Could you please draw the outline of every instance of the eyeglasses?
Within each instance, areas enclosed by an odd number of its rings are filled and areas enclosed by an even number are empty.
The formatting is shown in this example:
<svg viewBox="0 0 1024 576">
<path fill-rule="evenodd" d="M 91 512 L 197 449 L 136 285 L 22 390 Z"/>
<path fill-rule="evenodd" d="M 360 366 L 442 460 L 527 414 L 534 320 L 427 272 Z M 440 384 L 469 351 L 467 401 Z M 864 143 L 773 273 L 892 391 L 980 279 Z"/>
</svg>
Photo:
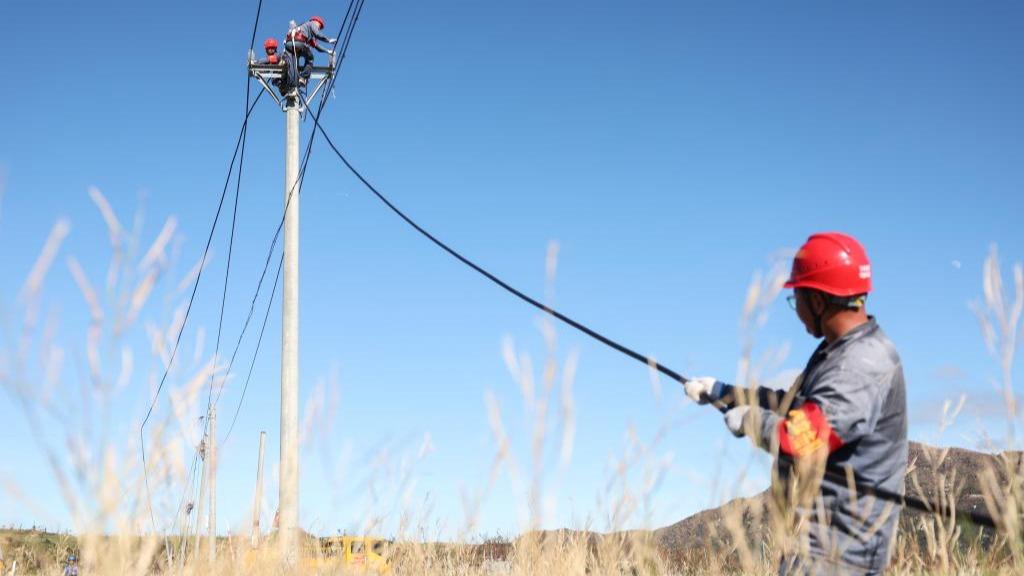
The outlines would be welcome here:
<svg viewBox="0 0 1024 576">
<path fill-rule="evenodd" d="M 786 297 L 786 300 L 789 305 L 791 309 L 796 310 L 797 308 L 797 298 L 795 294 Z"/>
</svg>

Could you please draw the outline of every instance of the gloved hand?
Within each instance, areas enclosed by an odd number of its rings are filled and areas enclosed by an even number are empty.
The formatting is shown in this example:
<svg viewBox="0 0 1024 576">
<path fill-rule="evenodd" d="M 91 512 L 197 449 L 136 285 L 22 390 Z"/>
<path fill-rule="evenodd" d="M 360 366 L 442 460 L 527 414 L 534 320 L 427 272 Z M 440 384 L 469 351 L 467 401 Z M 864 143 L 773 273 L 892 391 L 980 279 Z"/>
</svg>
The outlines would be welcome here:
<svg viewBox="0 0 1024 576">
<path fill-rule="evenodd" d="M 333 56 L 335 54 L 334 50 L 326 50 L 326 54 L 329 56 Z"/>
<path fill-rule="evenodd" d="M 337 39 L 335 38 L 329 38 L 327 41 L 327 43 L 331 44 L 335 44 L 337 43 Z"/>
<path fill-rule="evenodd" d="M 736 438 L 745 436 L 745 423 L 751 407 L 745 405 L 735 407 L 726 412 L 724 416 L 726 425 Z"/>
<path fill-rule="evenodd" d="M 716 383 L 716 379 L 712 377 L 699 377 L 688 380 L 684 385 L 684 389 L 686 394 L 690 399 L 699 404 L 703 405 L 714 399 L 712 395 Z"/>
</svg>

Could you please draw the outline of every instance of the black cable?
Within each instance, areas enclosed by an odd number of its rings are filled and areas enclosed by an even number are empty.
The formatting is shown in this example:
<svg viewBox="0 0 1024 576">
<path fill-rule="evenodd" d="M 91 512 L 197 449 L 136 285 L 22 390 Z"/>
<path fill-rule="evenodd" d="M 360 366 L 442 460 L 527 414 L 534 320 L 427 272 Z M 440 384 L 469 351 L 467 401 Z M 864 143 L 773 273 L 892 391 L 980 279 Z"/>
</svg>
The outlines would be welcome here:
<svg viewBox="0 0 1024 576">
<path fill-rule="evenodd" d="M 265 330 L 269 317 L 271 308 L 280 278 L 283 261 L 283 254 L 282 254 L 275 277 L 275 281 L 267 303 L 267 307 L 256 345 L 255 351 L 253 355 L 245 382 L 243 386 L 242 392 L 230 425 L 224 439 L 223 444 L 227 444 L 233 430 L 241 409 L 242 404 L 252 376 L 254 368 L 260 349 Z"/>
<path fill-rule="evenodd" d="M 301 183 L 304 179 L 310 158 L 315 134 L 315 129 L 310 135 L 304 152 L 302 165 L 298 177 L 289 190 L 282 215 L 269 248 L 256 290 L 251 302 L 249 311 L 226 371 L 230 372 L 254 312 L 256 303 L 270 264 L 272 256 L 278 242 L 293 195 L 301 195 Z M 279 263 L 278 274 L 275 278 L 274 288 L 268 301 L 268 307 L 255 351 L 250 364 L 250 370 L 238 402 L 232 422 L 224 441 L 226 443 L 237 419 L 251 378 L 252 370 L 258 355 L 262 338 L 280 274 L 281 263 Z M 339 27 L 338 37 L 344 37 L 345 52 L 363 4 L 362 0 L 352 0 Z M 319 124 L 319 119 L 326 104 L 326 95 L 332 91 L 339 74 L 340 62 L 336 62 L 335 68 L 314 115 L 314 122 Z M 296 88 L 297 93 L 308 110 L 309 104 Z M 219 402 L 220 394 L 219 392 L 214 404 Z"/>
<path fill-rule="evenodd" d="M 181 514 L 184 507 L 186 497 L 191 490 L 194 478 L 195 471 L 198 463 L 198 453 L 197 451 L 193 458 L 189 473 L 185 483 L 186 489 L 183 491 L 175 517 L 178 518 Z"/>
<path fill-rule="evenodd" d="M 146 415 L 140 428 L 140 442 L 148 509 L 154 531 L 158 531 L 154 513 L 146 459 L 144 429 L 150 418 L 174 361 L 196 294 L 198 287 L 223 205 L 235 160 L 239 152 L 239 147 L 245 136 L 249 119 L 255 107 L 265 90 L 262 88 L 250 106 L 249 104 L 250 90 L 250 82 L 247 73 L 246 108 L 239 136 L 228 171 L 228 175 L 222 192 L 197 274 L 197 275 L 181 327 L 176 337 L 171 356 Z M 259 0 L 252 30 L 249 51 L 252 52 L 254 46 L 262 9 L 263 0 Z M 232 239 L 234 231 L 234 219 L 232 229 Z M 237 210 L 237 191 L 236 193 L 236 212 Z M 242 171 L 240 165 L 239 178 Z"/>
<path fill-rule="evenodd" d="M 689 380 L 671 369 L 657 362 L 651 357 L 643 355 L 607 337 L 579 322 L 538 301 L 513 287 L 438 239 L 418 224 L 398 208 L 361 175 L 334 144 L 318 121 L 316 127 L 337 156 L 362 183 L 368 189 L 393 212 L 427 239 L 458 260 L 514 296 L 547 314 L 582 332 L 588 336 L 652 368 L 681 383 L 685 383 Z"/>
<path fill-rule="evenodd" d="M 241 183 L 243 172 L 244 157 L 246 143 L 247 129 L 243 129 L 243 134 L 237 176 L 229 240 L 229 245 L 220 308 L 217 334 L 215 343 L 214 360 L 218 360 L 224 318 L 233 251 Z M 210 384 L 208 393 L 207 414 L 213 405 L 212 399 L 213 395 L 213 387 L 215 379 L 215 371 L 210 374 Z M 248 82 L 246 93 L 246 103 L 249 99 L 251 82 Z M 223 380 L 217 395 L 218 401 L 223 391 Z"/>
<path fill-rule="evenodd" d="M 264 263 L 264 267 L 259 278 L 255 292 L 251 301 L 249 310 L 241 332 L 240 333 L 226 371 L 228 374 L 232 367 L 255 310 L 255 306 L 267 274 L 272 257 L 280 236 L 293 195 L 297 194 L 301 195 L 301 183 L 304 177 L 311 156 L 312 146 L 312 134 L 304 152 L 304 158 L 297 179 L 292 185 L 287 196 L 282 216 L 274 235 Z M 241 406 L 246 388 L 243 388 L 243 393 L 240 397 L 236 411 L 236 415 Z M 258 347 L 254 353 L 252 362 L 255 363 Z M 219 404 L 220 393 L 214 402 Z M 278 282 L 275 278 L 275 287 Z M 268 301 L 268 313 L 270 304 Z M 271 302 L 273 297 L 272 293 Z"/>
<path fill-rule="evenodd" d="M 356 0 L 350 4 L 350 9 L 354 3 L 358 2 L 358 5 L 354 12 L 349 26 L 344 38 L 341 48 L 337 51 L 339 55 L 336 61 L 336 66 L 340 67 L 344 60 L 353 35 L 354 29 L 366 0 Z M 346 13 L 346 19 L 348 19 L 348 15 Z"/>
<path fill-rule="evenodd" d="M 254 24 L 252 28 L 251 38 L 250 45 L 250 52 L 254 48 L 256 36 L 257 31 L 261 13 L 263 0 L 259 0 L 258 3 Z"/>
<path fill-rule="evenodd" d="M 442 242 L 410 218 L 374 187 L 346 158 L 335 145 L 321 125 L 317 122 L 316 127 L 334 152 L 345 165 L 374 195 L 403 220 L 418 232 L 446 252 L 516 297 L 591 337 L 630 357 L 642 362 L 677 381 L 684 383 L 688 380 L 670 369 L 640 354 L 539 302 L 516 289 Z M 922 512 L 931 513 L 942 508 L 933 503 L 913 496 L 899 494 L 869 486 L 855 479 L 854 486 L 860 492 Z M 958 510 L 957 514 L 968 519 L 975 525 L 996 528 L 996 523 L 991 516 L 972 510 Z M 844 468 L 829 465 L 824 474 L 834 480 L 847 482 L 847 474 Z M 726 407 L 718 406 L 724 411 Z"/>
<path fill-rule="evenodd" d="M 212 241 L 223 206 L 235 161 L 238 155 L 243 135 L 250 117 L 255 107 L 265 90 L 262 89 L 246 112 L 228 171 L 228 175 L 221 194 L 200 263 L 181 326 L 176 336 L 169 360 L 157 388 L 140 428 L 140 443 L 147 499 L 151 521 L 154 531 L 158 531 L 153 510 L 148 472 L 145 444 L 144 429 L 150 418 L 173 365 L 195 298 L 209 252 Z"/>
</svg>

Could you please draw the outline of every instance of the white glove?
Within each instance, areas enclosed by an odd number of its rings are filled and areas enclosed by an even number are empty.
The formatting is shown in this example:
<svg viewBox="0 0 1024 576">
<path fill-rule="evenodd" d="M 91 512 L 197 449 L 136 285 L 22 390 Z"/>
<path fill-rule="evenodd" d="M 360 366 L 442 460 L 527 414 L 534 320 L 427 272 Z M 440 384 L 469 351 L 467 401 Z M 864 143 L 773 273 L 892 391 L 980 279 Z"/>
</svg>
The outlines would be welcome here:
<svg viewBox="0 0 1024 576">
<path fill-rule="evenodd" d="M 337 39 L 335 38 L 329 38 L 326 43 L 335 44 L 337 43 Z"/>
<path fill-rule="evenodd" d="M 708 395 L 710 394 L 715 383 L 716 379 L 712 377 L 698 377 L 688 380 L 684 385 L 684 389 L 686 394 L 690 399 L 699 404 L 707 404 L 709 401 Z"/>
<path fill-rule="evenodd" d="M 326 54 L 330 56 L 332 56 L 335 54 L 334 50 L 326 50 Z"/>
<path fill-rule="evenodd" d="M 735 407 L 726 412 L 724 416 L 726 425 L 733 435 L 739 438 L 745 436 L 745 425 L 746 417 L 750 410 L 750 406 L 743 405 Z"/>
</svg>

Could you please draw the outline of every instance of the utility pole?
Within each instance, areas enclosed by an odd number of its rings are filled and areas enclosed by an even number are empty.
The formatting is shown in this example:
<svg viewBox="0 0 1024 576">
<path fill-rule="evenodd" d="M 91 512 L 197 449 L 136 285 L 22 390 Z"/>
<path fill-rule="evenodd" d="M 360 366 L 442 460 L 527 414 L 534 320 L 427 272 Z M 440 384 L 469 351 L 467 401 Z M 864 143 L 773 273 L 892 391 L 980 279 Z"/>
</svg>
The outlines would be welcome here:
<svg viewBox="0 0 1024 576">
<path fill-rule="evenodd" d="M 211 565 L 216 561 L 217 548 L 216 517 L 216 499 L 217 453 L 216 418 L 216 406 L 212 406 L 208 415 L 209 423 L 208 441 L 209 453 L 209 513 L 208 536 L 209 558 Z"/>
<path fill-rule="evenodd" d="M 250 50 L 248 67 L 250 76 L 256 78 L 279 105 L 286 115 L 285 140 L 285 195 L 282 318 L 282 343 L 280 426 L 280 467 L 278 536 L 281 557 L 286 565 L 295 567 L 298 558 L 299 528 L 299 362 L 299 202 L 300 192 L 299 155 L 300 115 L 307 103 L 313 101 L 328 80 L 334 75 L 335 65 L 333 53 L 328 66 L 315 66 L 307 82 L 318 81 L 308 98 L 304 96 L 305 87 L 296 86 L 298 71 L 296 65 L 289 74 L 287 66 L 259 64 Z M 274 85 L 280 87 L 281 98 L 277 95 Z"/>
<path fill-rule="evenodd" d="M 208 427 L 209 423 L 207 418 L 207 427 L 204 432 L 199 448 L 200 457 L 203 463 L 202 468 L 199 497 L 195 504 L 196 514 L 196 530 L 193 548 L 193 557 L 198 561 L 200 549 L 203 520 L 203 508 L 206 503 L 205 496 L 208 472 L 208 463 L 206 451 Z"/>
<path fill-rule="evenodd" d="M 280 417 L 280 474 L 279 497 L 280 518 L 279 531 L 283 557 L 288 564 L 294 564 L 297 545 L 299 472 L 298 465 L 298 404 L 299 284 L 298 270 L 299 262 L 299 152 L 300 104 L 298 98 L 287 98 L 285 112 L 286 118 L 284 252 L 283 270 L 281 392 Z"/>
<path fill-rule="evenodd" d="M 257 548 L 259 544 L 260 534 L 261 505 L 263 493 L 263 472 L 266 432 L 262 430 L 260 433 L 257 470 L 256 485 L 253 508 L 253 516 L 251 544 L 253 548 Z"/>
</svg>

